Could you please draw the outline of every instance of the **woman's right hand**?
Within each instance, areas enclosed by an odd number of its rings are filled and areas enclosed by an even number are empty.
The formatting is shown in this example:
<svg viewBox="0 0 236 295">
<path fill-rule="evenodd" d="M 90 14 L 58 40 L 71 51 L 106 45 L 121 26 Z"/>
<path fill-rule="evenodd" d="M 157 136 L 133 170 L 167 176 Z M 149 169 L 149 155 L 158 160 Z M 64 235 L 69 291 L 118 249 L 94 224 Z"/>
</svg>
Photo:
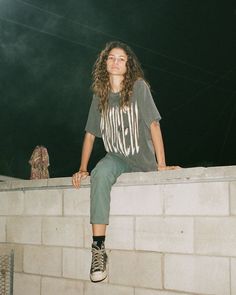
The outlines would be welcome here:
<svg viewBox="0 0 236 295">
<path fill-rule="evenodd" d="M 85 179 L 89 174 L 87 171 L 80 171 L 82 170 L 79 171 L 74 174 L 73 173 L 72 179 L 72 183 L 75 188 L 79 188 L 81 183 L 81 180 Z"/>
</svg>

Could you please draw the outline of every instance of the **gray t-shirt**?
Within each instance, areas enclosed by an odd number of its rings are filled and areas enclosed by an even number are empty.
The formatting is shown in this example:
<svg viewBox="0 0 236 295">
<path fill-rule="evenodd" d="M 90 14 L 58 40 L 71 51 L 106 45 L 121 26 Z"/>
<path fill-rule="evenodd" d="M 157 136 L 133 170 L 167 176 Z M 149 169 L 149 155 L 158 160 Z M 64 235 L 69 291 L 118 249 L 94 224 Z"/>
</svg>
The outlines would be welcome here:
<svg viewBox="0 0 236 295">
<path fill-rule="evenodd" d="M 110 93 L 108 101 L 108 109 L 106 113 L 100 113 L 98 106 L 99 104 L 99 98 L 94 95 L 90 109 L 85 130 L 97 137 L 102 137 L 105 149 L 109 153 L 114 154 L 126 161 L 134 172 L 139 171 L 153 171 L 157 170 L 154 148 L 151 139 L 150 126 L 153 121 L 159 121 L 161 117 L 157 109 L 148 86 L 141 78 L 134 83 L 133 92 L 131 97 L 130 106 L 123 109 L 120 108 L 120 97 L 119 93 Z"/>
</svg>

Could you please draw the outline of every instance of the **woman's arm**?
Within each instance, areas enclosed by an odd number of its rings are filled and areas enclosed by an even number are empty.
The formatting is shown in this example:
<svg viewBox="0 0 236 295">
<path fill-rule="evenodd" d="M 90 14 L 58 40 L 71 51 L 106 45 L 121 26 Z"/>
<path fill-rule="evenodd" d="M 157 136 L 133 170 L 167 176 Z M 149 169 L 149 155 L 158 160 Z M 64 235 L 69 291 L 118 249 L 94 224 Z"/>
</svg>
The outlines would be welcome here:
<svg viewBox="0 0 236 295">
<path fill-rule="evenodd" d="M 78 170 L 82 171 L 86 171 L 87 173 L 87 168 L 91 153 L 93 148 L 95 137 L 93 134 L 86 132 L 84 139 L 82 151 L 81 162 L 80 169 Z"/>
<path fill-rule="evenodd" d="M 159 123 L 155 121 L 153 121 L 150 126 L 151 136 L 155 152 L 157 160 L 157 169 L 160 170 L 173 170 L 179 168 L 179 166 L 166 166 L 165 156 L 164 147 L 161 130 Z"/>
<path fill-rule="evenodd" d="M 88 175 L 87 168 L 91 153 L 93 148 L 95 137 L 93 134 L 86 132 L 84 139 L 82 151 L 81 162 L 80 168 L 78 172 L 73 175 L 72 180 L 72 184 L 77 188 L 79 188 L 80 187 L 81 179 L 83 179 L 87 177 Z"/>
</svg>

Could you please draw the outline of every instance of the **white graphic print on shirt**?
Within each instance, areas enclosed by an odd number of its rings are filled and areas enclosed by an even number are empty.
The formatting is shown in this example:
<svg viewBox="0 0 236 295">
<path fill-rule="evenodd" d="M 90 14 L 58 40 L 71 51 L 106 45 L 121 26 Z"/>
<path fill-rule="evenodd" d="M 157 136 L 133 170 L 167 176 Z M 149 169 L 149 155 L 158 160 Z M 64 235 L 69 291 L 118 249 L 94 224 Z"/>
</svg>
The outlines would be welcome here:
<svg viewBox="0 0 236 295">
<path fill-rule="evenodd" d="M 108 107 L 107 111 L 102 113 L 100 127 L 102 136 L 104 143 L 105 148 L 107 152 L 111 152 L 120 153 L 127 157 L 127 156 L 132 155 L 139 153 L 139 139 L 138 116 L 139 116 L 138 111 L 137 101 L 130 104 L 130 106 L 122 109 L 118 106 L 114 106 Z M 128 121 L 128 126 L 126 127 L 124 123 L 126 121 Z"/>
</svg>

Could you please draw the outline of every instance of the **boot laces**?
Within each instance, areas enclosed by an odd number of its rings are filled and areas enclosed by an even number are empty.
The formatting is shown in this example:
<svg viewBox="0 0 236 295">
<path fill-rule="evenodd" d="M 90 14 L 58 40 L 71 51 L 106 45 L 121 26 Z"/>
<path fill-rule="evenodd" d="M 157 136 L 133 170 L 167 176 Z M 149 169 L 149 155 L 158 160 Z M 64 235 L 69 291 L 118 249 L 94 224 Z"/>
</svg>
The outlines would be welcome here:
<svg viewBox="0 0 236 295">
<path fill-rule="evenodd" d="M 106 254 L 104 249 L 97 248 L 93 247 L 92 250 L 92 259 L 91 272 L 100 271 L 104 271 L 105 260 L 105 256 Z"/>
</svg>

